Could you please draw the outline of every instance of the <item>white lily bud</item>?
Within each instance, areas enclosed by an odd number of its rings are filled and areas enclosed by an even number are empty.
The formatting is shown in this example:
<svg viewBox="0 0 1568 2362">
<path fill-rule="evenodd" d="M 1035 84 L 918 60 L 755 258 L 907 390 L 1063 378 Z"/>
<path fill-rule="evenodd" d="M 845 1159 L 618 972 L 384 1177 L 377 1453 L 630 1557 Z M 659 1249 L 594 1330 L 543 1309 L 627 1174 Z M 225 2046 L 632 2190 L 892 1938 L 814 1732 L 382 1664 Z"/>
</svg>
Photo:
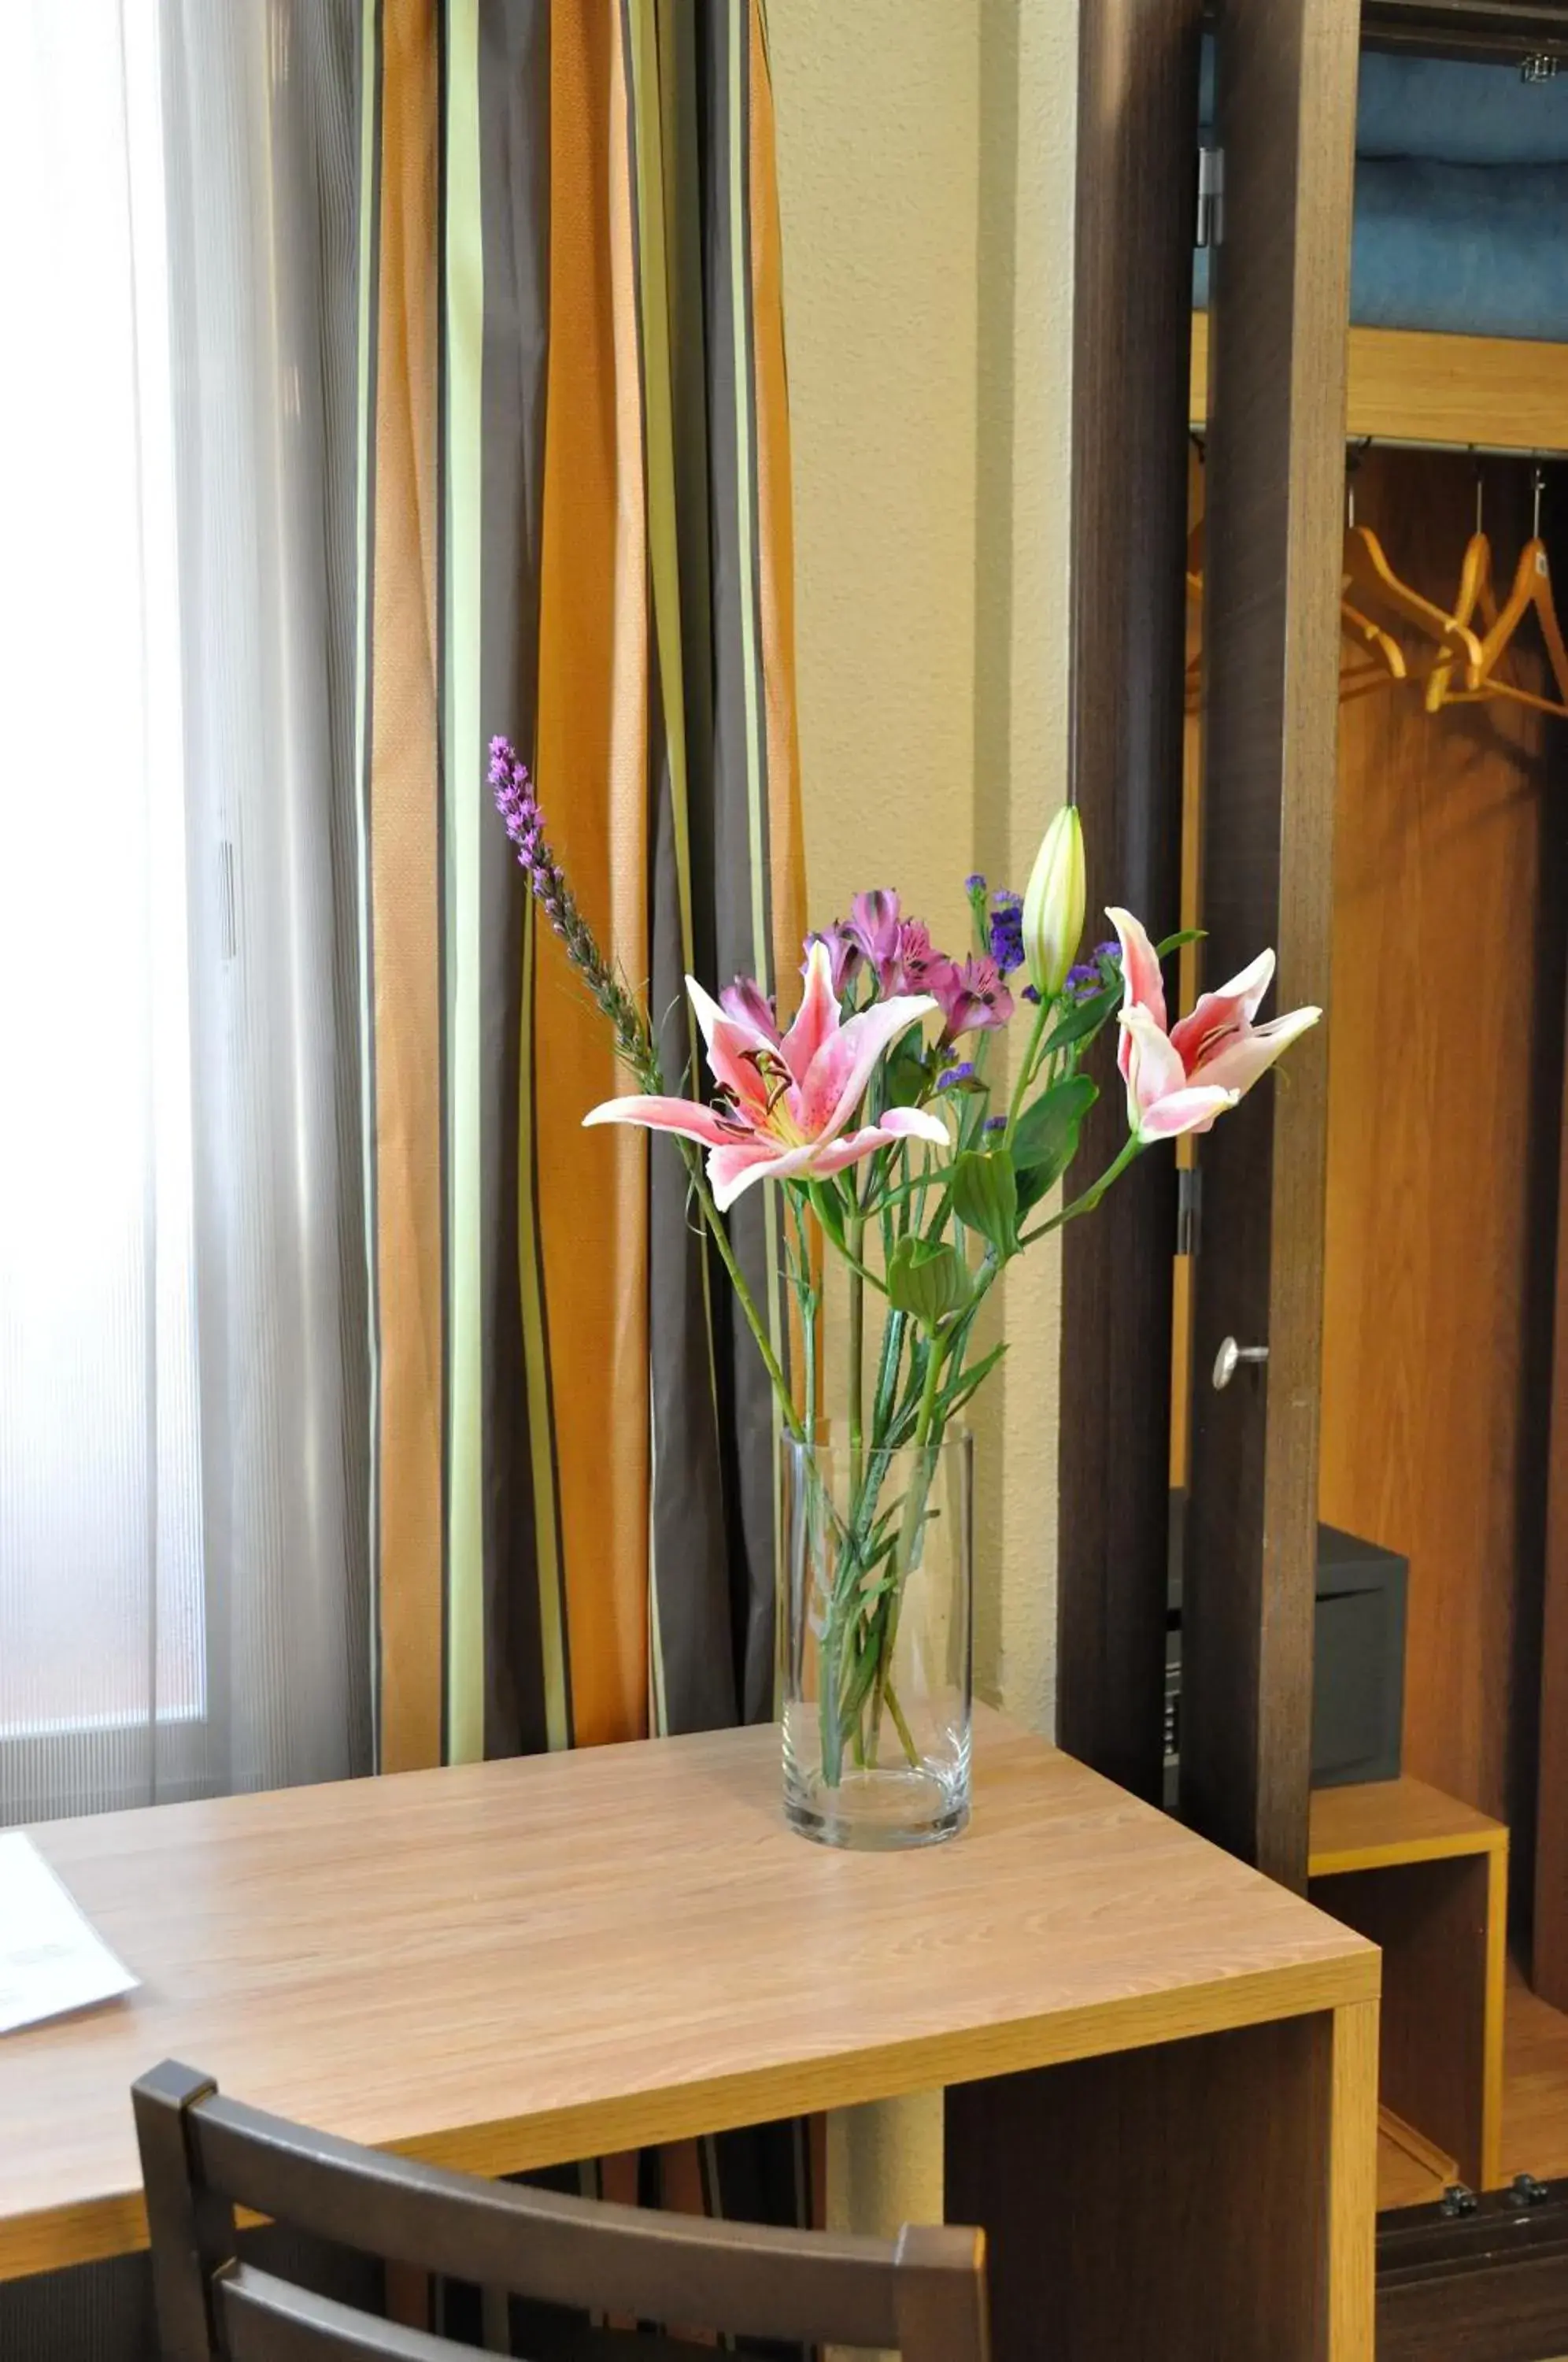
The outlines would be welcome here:
<svg viewBox="0 0 1568 2362">
<path fill-rule="evenodd" d="M 1022 935 L 1025 961 L 1030 983 L 1043 1000 L 1059 995 L 1077 956 L 1082 936 L 1086 908 L 1086 867 L 1082 829 L 1076 806 L 1063 806 L 1046 830 L 1029 880 L 1022 911 Z"/>
</svg>

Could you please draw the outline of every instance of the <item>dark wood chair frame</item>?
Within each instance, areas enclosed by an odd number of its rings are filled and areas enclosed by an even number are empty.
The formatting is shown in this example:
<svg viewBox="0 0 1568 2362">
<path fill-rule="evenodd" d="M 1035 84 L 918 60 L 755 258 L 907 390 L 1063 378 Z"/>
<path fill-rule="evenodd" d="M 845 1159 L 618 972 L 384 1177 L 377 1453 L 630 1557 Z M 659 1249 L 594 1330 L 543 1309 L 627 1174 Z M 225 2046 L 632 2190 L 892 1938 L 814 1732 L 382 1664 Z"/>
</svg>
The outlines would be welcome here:
<svg viewBox="0 0 1568 2362">
<path fill-rule="evenodd" d="M 238 2257 L 236 2206 L 386 2261 L 563 2306 L 763 2338 L 897 2350 L 906 2362 L 989 2362 L 984 2233 L 954 2227 L 906 2227 L 895 2241 L 712 2222 L 493 2182 L 364 2147 L 221 2097 L 211 2077 L 168 2060 L 136 2083 L 132 2096 L 146 2193 L 158 2313 L 164 2362 L 453 2362 L 475 2347 L 382 2320 L 260 2271 Z"/>
</svg>

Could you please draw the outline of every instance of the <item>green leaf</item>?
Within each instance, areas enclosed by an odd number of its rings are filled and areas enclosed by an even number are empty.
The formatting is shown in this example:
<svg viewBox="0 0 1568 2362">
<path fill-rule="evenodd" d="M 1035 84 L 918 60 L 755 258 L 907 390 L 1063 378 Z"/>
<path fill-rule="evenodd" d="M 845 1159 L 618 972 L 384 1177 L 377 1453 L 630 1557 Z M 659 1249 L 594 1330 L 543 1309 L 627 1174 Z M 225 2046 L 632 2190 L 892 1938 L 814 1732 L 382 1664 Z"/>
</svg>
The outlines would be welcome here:
<svg viewBox="0 0 1568 2362">
<path fill-rule="evenodd" d="M 845 1206 L 835 1181 L 812 1180 L 807 1185 L 810 1200 L 827 1237 L 841 1253 L 845 1250 Z"/>
<path fill-rule="evenodd" d="M 951 1242 L 933 1242 L 912 1234 L 897 1242 L 886 1273 L 888 1295 L 894 1308 L 912 1315 L 927 1330 L 934 1330 L 944 1320 L 963 1310 L 971 1295 L 971 1281 L 966 1266 Z"/>
<path fill-rule="evenodd" d="M 1048 1054 L 1091 1037 L 1100 1030 L 1121 999 L 1122 988 L 1119 979 L 1100 991 L 1073 1002 L 1067 1007 L 1050 1034 L 1045 1046 Z"/>
<path fill-rule="evenodd" d="M 884 1074 L 887 1106 L 899 1108 L 915 1105 L 930 1087 L 931 1074 L 920 1030 L 917 1025 L 901 1037 L 887 1058 Z"/>
<path fill-rule="evenodd" d="M 1199 928 L 1176 931 L 1167 936 L 1156 945 L 1156 957 L 1163 960 L 1174 951 L 1206 939 L 1207 931 Z"/>
<path fill-rule="evenodd" d="M 1048 1192 L 1076 1155 L 1081 1123 L 1099 1094 L 1089 1077 L 1076 1074 L 1049 1087 L 1021 1113 L 1014 1137 L 1012 1153 L 1017 1173 L 1017 1215 L 1021 1219 Z"/>
<path fill-rule="evenodd" d="M 937 1415 L 944 1422 L 969 1400 L 986 1377 L 1007 1352 L 1007 1342 L 1004 1339 L 943 1392 Z"/>
<path fill-rule="evenodd" d="M 1078 1127 L 1099 1094 L 1091 1078 L 1077 1074 L 1051 1086 L 1024 1109 L 1015 1130 L 1011 1155 L 1017 1167 L 1049 1167 L 1051 1180 L 1059 1176 L 1076 1146 Z"/>
<path fill-rule="evenodd" d="M 1016 1250 L 1018 1196 L 1011 1156 L 1004 1147 L 988 1152 L 966 1151 L 958 1156 L 952 1170 L 951 1193 L 953 1210 L 957 1220 L 981 1235 L 1004 1261 Z"/>
</svg>

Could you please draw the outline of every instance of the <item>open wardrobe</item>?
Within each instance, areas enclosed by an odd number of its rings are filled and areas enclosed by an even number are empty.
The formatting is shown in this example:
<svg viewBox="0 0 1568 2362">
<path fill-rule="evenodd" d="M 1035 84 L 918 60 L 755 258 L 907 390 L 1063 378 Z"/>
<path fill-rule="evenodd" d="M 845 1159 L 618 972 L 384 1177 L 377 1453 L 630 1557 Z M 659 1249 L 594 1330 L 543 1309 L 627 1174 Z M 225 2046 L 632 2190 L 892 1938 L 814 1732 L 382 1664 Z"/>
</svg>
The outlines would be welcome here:
<svg viewBox="0 0 1568 2362">
<path fill-rule="evenodd" d="M 1208 10 L 1115 10 L 1085 45 L 1075 403 L 1075 783 L 1092 836 L 1132 900 L 1181 914 L 1181 1007 L 1277 944 L 1276 1008 L 1320 1002 L 1326 1021 L 1267 1103 L 1245 1107 L 1065 1255 L 1060 1608 L 1061 1739 L 1382 1946 L 1377 2274 L 1379 2362 L 1542 2362 L 1568 2352 L 1568 17 L 1559 9 L 1342 0 L 1220 0 Z M 1120 1402 L 1106 1339 L 1134 1328 L 1159 1349 Z M 1153 221 L 1151 182 L 1180 216 Z"/>
</svg>

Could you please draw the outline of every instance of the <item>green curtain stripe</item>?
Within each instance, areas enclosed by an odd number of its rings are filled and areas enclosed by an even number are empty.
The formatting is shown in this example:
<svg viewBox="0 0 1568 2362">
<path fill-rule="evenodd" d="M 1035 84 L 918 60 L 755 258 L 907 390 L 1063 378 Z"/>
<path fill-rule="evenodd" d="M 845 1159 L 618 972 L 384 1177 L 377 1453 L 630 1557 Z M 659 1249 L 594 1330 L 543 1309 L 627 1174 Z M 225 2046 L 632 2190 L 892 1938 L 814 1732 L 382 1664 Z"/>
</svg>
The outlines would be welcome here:
<svg viewBox="0 0 1568 2362">
<path fill-rule="evenodd" d="M 479 0 L 448 0 L 446 94 L 445 346 L 446 377 L 446 900 L 447 915 L 448 1264 L 450 1374 L 447 1665 L 447 1759 L 455 1763 L 482 1759 L 484 1682 L 482 1460 L 481 1075 L 479 946 L 479 867 L 483 772 L 479 704 L 483 276 L 479 139 Z"/>
<path fill-rule="evenodd" d="M 359 959 L 359 1016 L 370 1424 L 369 1551 L 374 1590 L 370 1620 L 372 1762 L 381 1760 L 382 1675 L 379 1584 L 380 1551 L 381 1355 L 377 1203 L 373 922 L 371 902 L 370 678 L 373 630 L 372 568 L 377 280 L 379 271 L 381 43 L 381 0 L 362 0 L 360 32 L 360 113 L 356 469 L 357 530 L 356 540 L 355 759 Z"/>
</svg>

